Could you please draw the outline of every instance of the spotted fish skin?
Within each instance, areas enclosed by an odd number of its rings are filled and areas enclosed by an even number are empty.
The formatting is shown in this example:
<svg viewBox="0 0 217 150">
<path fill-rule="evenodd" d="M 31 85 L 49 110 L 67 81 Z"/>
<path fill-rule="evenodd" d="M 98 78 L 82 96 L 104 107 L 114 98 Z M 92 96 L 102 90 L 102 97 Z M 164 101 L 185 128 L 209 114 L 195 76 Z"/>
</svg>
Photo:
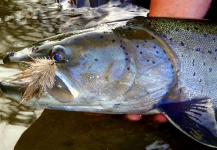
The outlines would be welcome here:
<svg viewBox="0 0 217 150">
<path fill-rule="evenodd" d="M 211 21 L 157 18 L 145 18 L 139 17 L 125 23 L 121 23 L 117 26 L 109 28 L 99 27 L 83 31 L 64 34 L 49 38 L 18 51 L 5 57 L 4 64 L 12 64 L 30 60 L 29 55 L 32 57 L 45 57 L 50 58 L 57 50 L 64 54 L 65 61 L 57 63 L 57 70 L 55 78 L 56 82 L 53 88 L 47 91 L 46 97 L 42 98 L 38 101 L 37 106 L 52 109 L 58 109 L 72 111 L 83 111 L 103 113 L 136 113 L 143 114 L 153 109 L 157 109 L 161 112 L 165 114 L 169 121 L 186 134 L 197 141 L 208 146 L 217 147 L 217 125 L 216 118 L 217 112 L 216 107 L 217 99 L 217 68 L 216 64 L 217 42 L 217 24 Z M 20 89 L 15 92 L 16 88 L 11 89 L 16 85 L 11 82 L 1 81 L 0 86 L 2 91 L 19 101 L 19 97 L 12 95 L 19 95 Z M 35 100 L 33 99 L 25 104 L 35 107 Z"/>
<path fill-rule="evenodd" d="M 160 111 L 165 114 L 174 125 L 186 134 L 197 141 L 208 146 L 215 147 L 217 146 L 217 121 L 216 123 L 217 115 L 217 93 L 216 89 L 217 85 L 217 45 L 217 23 L 210 21 L 192 20 L 166 19 L 162 18 L 148 19 L 141 18 L 128 23 L 130 26 L 134 24 L 139 24 L 155 37 L 158 39 L 159 43 L 166 45 L 166 49 L 172 49 L 173 53 L 172 58 L 176 74 L 176 85 L 169 95 L 159 103 L 157 104 Z"/>
<path fill-rule="evenodd" d="M 129 24 L 137 22 L 143 23 L 143 27 L 148 29 L 161 37 L 164 42 L 175 52 L 176 56 L 172 56 L 178 61 L 176 64 L 178 75 L 178 89 L 181 93 L 178 95 L 183 97 L 182 99 L 188 99 L 209 97 L 216 101 L 217 95 L 216 89 L 217 85 L 217 69 L 216 65 L 217 61 L 217 23 L 209 21 L 185 20 L 172 19 L 168 21 L 168 19 L 142 19 L 142 18 L 135 22 L 133 21 L 129 23 Z"/>
</svg>

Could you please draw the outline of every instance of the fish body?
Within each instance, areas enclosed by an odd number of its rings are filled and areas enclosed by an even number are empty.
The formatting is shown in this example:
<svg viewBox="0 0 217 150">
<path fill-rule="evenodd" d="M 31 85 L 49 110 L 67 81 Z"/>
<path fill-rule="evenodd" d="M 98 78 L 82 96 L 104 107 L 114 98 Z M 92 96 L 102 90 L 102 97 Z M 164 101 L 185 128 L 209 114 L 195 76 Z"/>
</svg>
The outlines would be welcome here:
<svg viewBox="0 0 217 150">
<path fill-rule="evenodd" d="M 146 18 L 138 17 L 127 22 L 123 22 L 119 24 L 101 26 L 83 31 L 64 34 L 49 38 L 20 50 L 5 57 L 4 62 L 6 64 L 18 63 L 22 61 L 30 61 L 29 55 L 34 58 L 39 57 L 53 58 L 56 59 L 57 70 L 55 76 L 55 83 L 53 88 L 47 90 L 46 98 L 41 98 L 36 104 L 34 99 L 27 101 L 26 104 L 32 106 L 73 111 L 81 111 L 105 113 L 136 113 L 143 114 L 153 109 L 157 109 L 164 114 L 170 121 L 174 125 L 190 137 L 203 144 L 213 147 L 217 147 L 217 125 L 216 121 L 217 85 L 217 24 L 211 21 L 189 20 L 170 19 L 160 18 Z M 7 94 L 13 93 L 10 90 L 15 84 L 4 81 L 0 85 L 3 92 Z M 59 54 L 64 60 L 59 61 Z M 15 93 L 10 95 L 17 95 L 16 91 L 12 91 Z M 16 86 L 20 84 L 16 82 Z"/>
</svg>

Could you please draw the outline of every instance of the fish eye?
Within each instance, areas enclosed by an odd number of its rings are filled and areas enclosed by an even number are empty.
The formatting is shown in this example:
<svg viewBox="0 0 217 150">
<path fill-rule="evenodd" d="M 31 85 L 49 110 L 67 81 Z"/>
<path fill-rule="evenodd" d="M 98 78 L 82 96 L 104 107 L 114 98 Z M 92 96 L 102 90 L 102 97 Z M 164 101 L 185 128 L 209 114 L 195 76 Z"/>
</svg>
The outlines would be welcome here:
<svg viewBox="0 0 217 150">
<path fill-rule="evenodd" d="M 50 53 L 50 57 L 53 61 L 54 59 L 56 63 L 60 62 L 64 62 L 66 59 L 66 53 L 65 55 L 66 50 L 63 46 L 57 45 L 58 46 L 54 46 L 51 50 Z"/>
<path fill-rule="evenodd" d="M 60 52 L 55 52 L 57 53 L 53 53 L 51 57 L 54 61 L 55 59 L 55 62 L 60 62 L 65 60 L 65 59 L 62 53 Z"/>
</svg>

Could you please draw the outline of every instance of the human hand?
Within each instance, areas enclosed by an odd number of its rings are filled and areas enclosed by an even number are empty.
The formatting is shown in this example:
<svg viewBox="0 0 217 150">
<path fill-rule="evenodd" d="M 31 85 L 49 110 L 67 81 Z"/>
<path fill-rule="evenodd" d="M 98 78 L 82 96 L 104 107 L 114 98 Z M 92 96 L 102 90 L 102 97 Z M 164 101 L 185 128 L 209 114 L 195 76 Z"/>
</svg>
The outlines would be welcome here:
<svg viewBox="0 0 217 150">
<path fill-rule="evenodd" d="M 122 116 L 127 120 L 132 121 L 139 121 L 143 119 L 148 119 L 154 122 L 159 123 L 164 123 L 168 121 L 167 119 L 164 115 L 159 113 L 159 114 L 148 115 L 132 114 L 126 114 Z M 86 115 L 98 117 L 103 116 L 105 116 L 105 114 L 91 113 L 85 113 Z"/>
<path fill-rule="evenodd" d="M 181 18 L 185 18 L 198 19 L 202 19 L 206 14 L 209 8 L 212 1 L 213 0 L 190 0 L 192 1 L 186 0 L 151 0 L 149 16 L 152 17 L 162 17 Z"/>
<path fill-rule="evenodd" d="M 160 114 L 146 115 L 132 114 L 128 114 L 124 115 L 124 119 L 125 118 L 130 121 L 138 121 L 144 119 L 148 119 L 153 121 L 157 123 L 164 123 L 168 121 L 166 117 L 162 114 L 158 113 Z"/>
</svg>

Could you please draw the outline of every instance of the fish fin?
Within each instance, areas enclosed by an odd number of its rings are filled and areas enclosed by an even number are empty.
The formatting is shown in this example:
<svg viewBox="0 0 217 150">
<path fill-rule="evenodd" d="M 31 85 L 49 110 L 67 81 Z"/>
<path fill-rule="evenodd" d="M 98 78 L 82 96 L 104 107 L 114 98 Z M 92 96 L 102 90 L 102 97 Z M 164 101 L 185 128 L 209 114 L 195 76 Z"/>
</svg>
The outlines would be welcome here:
<svg viewBox="0 0 217 150">
<path fill-rule="evenodd" d="M 206 98 L 203 99 L 195 99 L 187 101 L 180 102 L 176 102 L 168 101 L 166 100 L 159 103 L 158 104 L 158 108 L 161 112 L 165 114 L 169 121 L 186 134 L 195 140 L 205 145 L 217 148 L 217 124 L 216 119 L 217 112 L 212 99 Z"/>
</svg>

